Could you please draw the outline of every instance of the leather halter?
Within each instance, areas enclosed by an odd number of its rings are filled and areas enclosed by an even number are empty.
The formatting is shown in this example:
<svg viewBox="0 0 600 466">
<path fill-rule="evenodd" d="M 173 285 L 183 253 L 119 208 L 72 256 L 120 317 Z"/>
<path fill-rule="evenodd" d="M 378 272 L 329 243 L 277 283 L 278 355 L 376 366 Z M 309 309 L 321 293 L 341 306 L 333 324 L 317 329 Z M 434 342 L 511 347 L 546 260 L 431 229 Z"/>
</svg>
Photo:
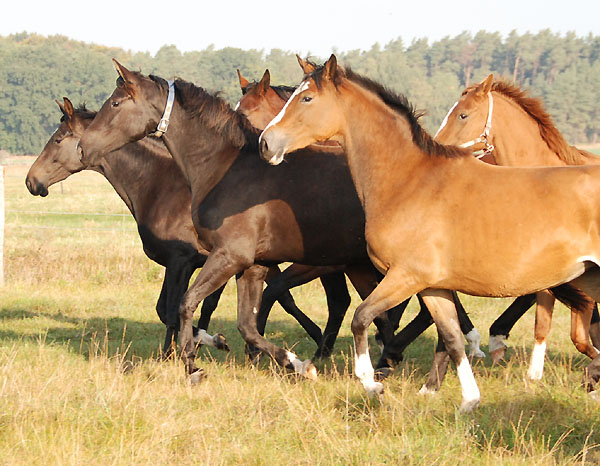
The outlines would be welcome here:
<svg viewBox="0 0 600 466">
<path fill-rule="evenodd" d="M 155 132 L 151 134 L 156 137 L 160 137 L 164 135 L 168 128 L 170 118 L 173 107 L 174 99 L 175 95 L 174 82 L 173 80 L 168 80 L 167 82 L 169 86 L 167 100 L 164 112 Z"/>
<path fill-rule="evenodd" d="M 459 145 L 462 148 L 467 148 L 481 143 L 485 144 L 483 148 L 473 152 L 473 154 L 476 158 L 480 159 L 493 152 L 495 148 L 488 140 L 492 128 L 493 102 L 493 97 L 491 91 L 488 94 L 488 114 L 486 124 L 483 131 L 479 137 Z M 459 102 L 456 102 L 450 109 L 443 121 L 434 138 L 434 140 L 445 126 L 450 115 Z"/>
</svg>

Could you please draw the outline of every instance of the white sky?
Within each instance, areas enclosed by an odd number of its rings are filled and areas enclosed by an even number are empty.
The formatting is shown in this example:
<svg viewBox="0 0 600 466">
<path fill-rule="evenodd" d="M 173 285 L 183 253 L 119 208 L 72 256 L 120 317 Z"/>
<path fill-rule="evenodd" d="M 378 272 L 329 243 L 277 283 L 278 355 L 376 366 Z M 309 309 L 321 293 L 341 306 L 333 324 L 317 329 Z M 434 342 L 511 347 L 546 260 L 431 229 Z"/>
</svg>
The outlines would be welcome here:
<svg viewBox="0 0 600 466">
<path fill-rule="evenodd" d="M 546 28 L 562 33 L 573 30 L 579 37 L 589 34 L 600 35 L 600 0 L 443 0 L 348 0 L 342 1 L 304 0 L 289 2 L 285 0 L 228 1 L 224 0 L 197 1 L 68 0 L 51 1 L 5 0 L 0 11 L 0 36 L 24 31 L 46 35 L 61 34 L 74 39 L 136 51 L 148 51 L 154 55 L 162 45 L 174 44 L 182 52 L 203 49 L 212 44 L 218 49 L 229 46 L 245 49 L 263 49 L 267 52 L 273 48 L 304 54 L 309 53 L 326 58 L 335 48 L 340 51 L 355 49 L 369 50 L 376 41 L 382 45 L 401 36 L 407 46 L 415 38 L 427 37 L 432 42 L 446 36 L 454 36 L 466 30 L 474 33 L 480 30 L 498 31 L 504 36 L 515 28 L 520 34 L 529 31 L 533 33 Z"/>
</svg>

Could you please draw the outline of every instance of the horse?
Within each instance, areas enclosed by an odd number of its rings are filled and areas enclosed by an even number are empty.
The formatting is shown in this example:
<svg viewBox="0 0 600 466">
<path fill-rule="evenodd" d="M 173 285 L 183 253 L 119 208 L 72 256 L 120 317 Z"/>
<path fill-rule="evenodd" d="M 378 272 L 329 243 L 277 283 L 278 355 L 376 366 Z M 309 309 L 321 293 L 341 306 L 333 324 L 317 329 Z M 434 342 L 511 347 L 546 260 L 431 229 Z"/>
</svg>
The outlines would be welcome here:
<svg viewBox="0 0 600 466">
<path fill-rule="evenodd" d="M 496 164 L 505 166 L 526 167 L 600 164 L 600 157 L 567 144 L 539 99 L 531 97 L 522 89 L 503 80 L 495 81 L 491 73 L 485 80 L 464 90 L 459 100 L 448 113 L 434 139 L 444 144 L 457 144 L 483 150 L 483 153 L 493 157 Z M 528 373 L 529 378 L 536 380 L 542 378 L 547 335 L 550 329 L 555 298 L 545 290 L 536 294 L 520 297 L 491 325 L 489 349 L 494 361 L 501 359 L 506 351 L 505 339 L 516 322 L 537 299 L 535 334 L 535 344 Z M 588 344 L 588 336 L 581 334 L 577 325 L 571 328 L 571 338 L 577 349 L 591 358 L 597 355 L 596 348 L 600 348 L 600 317 L 594 305 L 590 335 L 595 348 Z"/>
<path fill-rule="evenodd" d="M 296 87 L 279 85 L 272 86 L 270 80 L 270 73 L 267 68 L 259 82 L 251 82 L 242 75 L 239 69 L 237 70 L 242 96 L 234 109 L 246 116 L 253 126 L 262 130 L 279 112 L 294 91 Z M 376 370 L 379 380 L 384 377 L 397 361 L 403 360 L 403 350 L 433 323 L 431 316 L 422 300 L 418 297 L 421 311 L 416 316 L 401 332 L 385 345 L 376 338 L 383 353 L 376 366 Z M 460 326 L 470 348 L 470 357 L 486 357 L 479 347 L 480 337 L 479 333 L 470 320 L 457 295 L 453 293 L 453 298 L 457 307 Z M 278 290 L 273 293 L 269 292 L 273 285 L 269 285 L 263 294 L 258 320 L 259 330 L 264 328 L 264 324 L 274 300 L 271 296 L 277 296 Z M 298 276 L 294 284 L 300 285 L 308 282 L 323 273 L 331 273 L 329 268 L 313 268 Z M 325 146 L 333 146 L 340 147 L 338 143 L 326 141 L 312 146 L 315 150 Z M 401 311 L 393 320 L 396 328 L 398 327 Z M 298 54 L 297 59 L 302 66 L 309 66 Z M 403 312 L 409 300 L 400 305 Z"/>
<path fill-rule="evenodd" d="M 50 186 L 86 169 L 98 172 L 104 176 L 125 203 L 135 219 L 144 251 L 149 258 L 165 267 L 165 276 L 156 309 L 160 319 L 168 327 L 163 348 L 163 358 L 169 355 L 179 329 L 179 306 L 193 272 L 205 264 L 208 252 L 199 245 L 190 214 L 191 204 L 190 192 L 184 178 L 160 139 L 145 138 L 108 154 L 93 166 L 85 166 L 80 160 L 76 147 L 82 134 L 97 114 L 83 107 L 75 108 L 66 96 L 63 104 L 57 101 L 62 115 L 59 126 L 31 167 L 26 178 L 26 185 L 31 194 L 46 197 Z M 276 267 L 270 268 L 268 280 L 279 292 L 272 300 L 278 300 L 284 309 L 297 320 L 318 345 L 317 357 L 327 355 L 333 344 L 323 340 L 320 328 L 297 307 L 286 285 L 297 266 L 293 265 L 280 274 Z M 209 335 L 206 331 L 223 289 L 224 285 L 204 300 L 198 324 L 199 331 L 195 329 L 196 341 L 225 350 L 230 350 L 223 334 Z M 336 322 L 343 317 L 349 304 L 339 298 L 338 285 L 331 277 L 323 277 L 322 282 L 326 292 L 330 311 Z"/>
<path fill-rule="evenodd" d="M 193 384 L 203 376 L 195 366 L 191 336 L 193 312 L 201 300 L 235 275 L 238 289 L 238 327 L 245 341 L 272 357 L 277 363 L 311 379 L 317 378 L 316 368 L 310 360 L 302 361 L 291 351 L 280 348 L 265 339 L 257 330 L 256 321 L 267 266 L 286 261 L 310 265 L 342 265 L 371 274 L 372 289 L 380 277 L 368 258 L 364 236 L 364 213 L 351 180 L 346 160 L 334 151 L 329 155 L 323 152 L 304 151 L 291 163 L 275 171 L 264 164 L 258 154 L 258 132 L 242 114 L 234 112 L 224 100 L 184 80 L 168 82 L 158 77 L 130 71 L 114 60 L 119 76 L 115 91 L 104 104 L 79 141 L 82 163 L 93 164 L 107 153 L 151 134 L 160 135 L 190 187 L 192 220 L 201 245 L 210 252 L 207 261 L 186 293 L 180 308 L 180 340 L 185 368 Z"/>
<path fill-rule="evenodd" d="M 406 98 L 390 91 L 377 82 L 338 66 L 334 54 L 324 64 L 306 75 L 283 109 L 267 126 L 258 139 L 261 156 L 271 165 L 280 165 L 285 155 L 289 165 L 300 149 L 317 141 L 333 139 L 344 147 L 357 193 L 365 211 L 365 236 L 370 260 L 385 277 L 355 312 L 351 325 L 355 349 L 354 373 L 370 395 L 383 394 L 383 383 L 375 381 L 366 330 L 373 318 L 413 294 L 421 293 L 445 345 L 443 359 L 451 358 L 456 365 L 462 391 L 461 411 L 470 411 L 479 404 L 481 396 L 465 351 L 450 290 L 457 290 L 470 295 L 496 297 L 519 296 L 547 289 L 571 293 L 579 299 L 590 301 L 581 291 L 598 301 L 600 294 L 600 167 L 515 168 L 490 165 L 475 159 L 467 149 L 439 144 L 419 125 L 418 116 Z M 542 233 L 542 217 L 549 228 Z M 577 315 L 585 328 L 583 312 Z"/>
</svg>

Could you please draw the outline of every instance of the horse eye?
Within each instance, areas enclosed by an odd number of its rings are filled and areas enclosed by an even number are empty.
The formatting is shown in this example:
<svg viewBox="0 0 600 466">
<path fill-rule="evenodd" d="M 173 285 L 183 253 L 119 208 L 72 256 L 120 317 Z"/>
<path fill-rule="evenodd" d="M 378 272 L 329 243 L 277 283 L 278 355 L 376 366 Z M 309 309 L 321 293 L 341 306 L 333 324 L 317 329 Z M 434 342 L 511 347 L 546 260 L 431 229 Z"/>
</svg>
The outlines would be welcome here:
<svg viewBox="0 0 600 466">
<path fill-rule="evenodd" d="M 112 107 L 117 107 L 119 106 L 119 102 L 117 101 L 112 101 L 111 103 Z"/>
<path fill-rule="evenodd" d="M 467 115 L 463 113 L 459 114 L 459 119 L 463 120 L 467 118 L 468 115 Z"/>
<path fill-rule="evenodd" d="M 61 138 L 57 138 L 53 141 L 57 144 L 59 144 L 63 141 L 62 140 Z"/>
<path fill-rule="evenodd" d="M 301 101 L 305 103 L 310 102 L 312 99 L 312 97 L 306 96 L 304 96 Z"/>
</svg>

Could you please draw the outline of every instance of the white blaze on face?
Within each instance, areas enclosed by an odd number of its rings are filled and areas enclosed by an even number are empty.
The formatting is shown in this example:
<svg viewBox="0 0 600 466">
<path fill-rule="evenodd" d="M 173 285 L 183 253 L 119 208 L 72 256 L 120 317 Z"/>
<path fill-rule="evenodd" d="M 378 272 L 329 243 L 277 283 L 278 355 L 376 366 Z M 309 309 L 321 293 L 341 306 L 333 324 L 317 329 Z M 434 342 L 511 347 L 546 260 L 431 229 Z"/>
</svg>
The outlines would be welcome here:
<svg viewBox="0 0 600 466">
<path fill-rule="evenodd" d="M 434 137 L 434 139 L 437 138 L 438 135 L 441 131 L 446 125 L 448 121 L 450 115 L 458 103 L 458 101 L 454 103 L 454 104 L 450 109 L 445 117 L 442 122 Z"/>
<path fill-rule="evenodd" d="M 259 138 L 259 144 L 263 135 L 268 129 L 281 121 L 291 101 L 299 94 L 304 91 L 308 89 L 310 84 L 308 80 L 304 80 L 298 87 L 290 97 L 282 109 L 265 128 L 261 134 Z"/>
<path fill-rule="evenodd" d="M 240 101 L 238 101 L 234 109 L 234 111 L 237 111 L 239 109 L 240 105 Z"/>
</svg>

